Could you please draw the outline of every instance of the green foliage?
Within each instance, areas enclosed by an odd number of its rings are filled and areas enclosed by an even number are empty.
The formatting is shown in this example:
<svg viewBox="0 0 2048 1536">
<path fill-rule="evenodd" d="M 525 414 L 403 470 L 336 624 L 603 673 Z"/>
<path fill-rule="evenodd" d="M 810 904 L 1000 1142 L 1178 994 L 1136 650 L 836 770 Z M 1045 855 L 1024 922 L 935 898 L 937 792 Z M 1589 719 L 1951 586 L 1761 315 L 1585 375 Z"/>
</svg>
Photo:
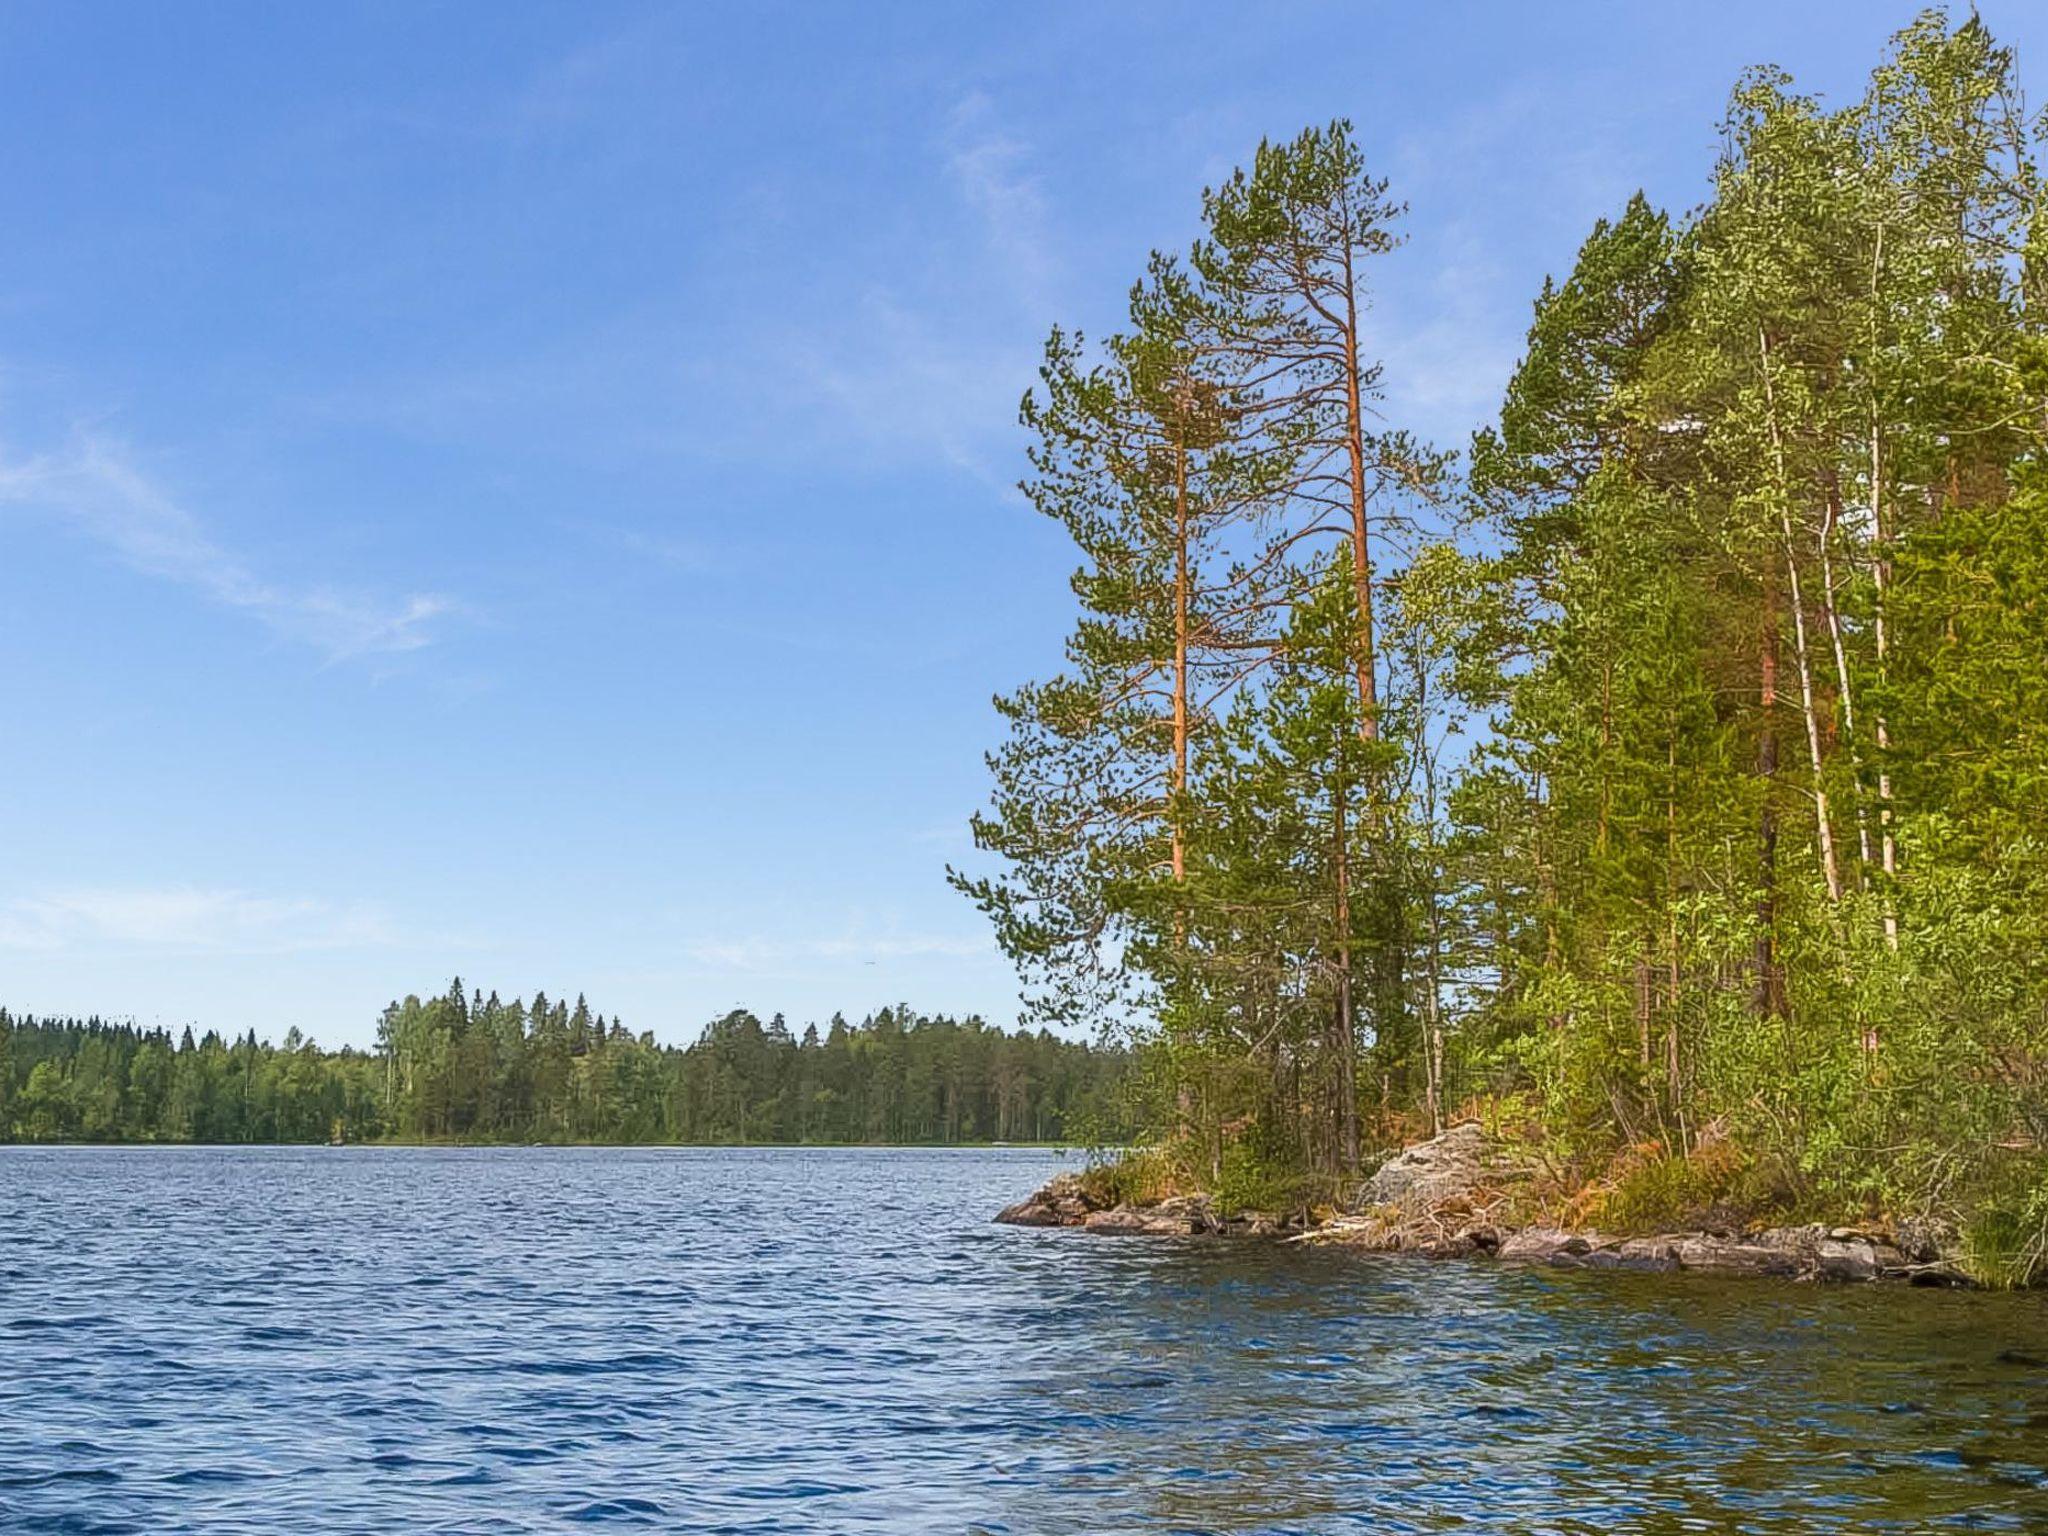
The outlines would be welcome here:
<svg viewBox="0 0 2048 1536">
<path fill-rule="evenodd" d="M 1082 1184 L 1096 1204 L 1106 1207 L 1122 1204 L 1152 1204 L 1185 1192 L 1192 1186 L 1185 1169 L 1169 1151 L 1158 1148 L 1144 1148 L 1099 1156 L 1081 1174 Z"/>
<path fill-rule="evenodd" d="M 1756 1165 L 1738 1147 L 1726 1141 L 1712 1141 L 1683 1156 L 1653 1147 L 1642 1153 L 1625 1153 L 1609 1183 L 1593 1185 L 1576 1214 L 1586 1225 L 1604 1231 L 1654 1233 L 1750 1221 L 1781 1205 L 1782 1192 L 1767 1170 Z"/>
<path fill-rule="evenodd" d="M 1327 1174 L 1308 1169 L 1288 1160 L 1280 1149 L 1260 1146 L 1255 1140 L 1234 1140 L 1225 1150 L 1213 1191 L 1214 1206 L 1220 1215 L 1229 1216 L 1247 1211 L 1279 1215 L 1299 1211 L 1331 1200 L 1337 1193 L 1336 1182 Z"/>
<path fill-rule="evenodd" d="M 2034 1208 L 1992 1170 L 2048 1142 L 2048 225 L 2048 195 L 2008 55 L 1979 22 L 1928 11 L 1896 36 L 1861 99 L 1833 109 L 1766 67 L 1736 83 L 1706 204 L 1676 221 L 1637 196 L 1591 231 L 1568 275 L 1545 284 L 1496 425 L 1474 438 L 1460 521 L 1445 516 L 1442 459 L 1375 415 L 1383 381 L 1357 323 L 1373 264 L 1396 246 L 1400 207 L 1343 122 L 1271 144 L 1204 198 L 1205 234 L 1184 265 L 1159 258 L 1098 366 L 1056 335 L 1035 427 L 1038 497 L 1084 552 L 1072 674 L 1015 694 L 983 843 L 1005 866 L 978 894 L 1008 951 L 1053 990 L 1092 991 L 1151 1048 L 1145 1124 L 1199 1182 L 1228 1195 L 1357 1170 L 1361 1144 L 1436 1127 L 1461 1099 L 1509 1105 L 1555 1166 L 1597 1170 L 1631 1146 L 1666 1149 L 1603 1191 L 1605 1220 L 1647 1226 L 1719 1203 L 1966 1215 L 1982 1204 L 1986 1251 L 2027 1250 Z M 1137 422 L 1204 493 L 1175 501 L 1116 457 L 1074 455 Z"/>
<path fill-rule="evenodd" d="M 1970 1273 L 1982 1284 L 2007 1289 L 2025 1287 L 2048 1281 L 2048 1160 L 2037 1156 L 2000 1166 L 1974 1200 L 1970 1216 L 1963 1226 L 1964 1258 Z"/>
<path fill-rule="evenodd" d="M 1974 20 L 1956 28 L 1931 12 L 1898 36 L 1863 102 L 1829 113 L 1775 70 L 1752 71 L 1733 94 L 1712 201 L 1671 232 L 1639 202 L 1588 241 L 1568 282 L 1547 288 L 1498 428 L 1474 444 L 1475 502 L 1503 536 L 1496 570 L 1511 611 L 1500 630 L 1495 741 L 1452 803 L 1492 929 L 1495 987 L 1475 1023 L 1506 1080 L 1525 1075 L 1559 1153 L 1584 1160 L 1638 1141 L 1675 1149 L 1607 1194 L 1606 1220 L 1672 1222 L 1705 1196 L 1684 1153 L 1721 1126 L 1787 1186 L 1728 1195 L 1836 1214 L 1877 1208 L 1962 1214 L 1998 1146 L 2039 1142 L 2048 1004 L 2040 913 L 2048 556 L 2037 463 L 2044 441 L 2033 301 L 2014 253 L 2031 248 L 2042 193 L 2009 85 L 2010 60 Z"/>
<path fill-rule="evenodd" d="M 795 1038 L 783 1023 L 737 1011 L 715 1021 L 687 1048 L 664 1046 L 591 1012 L 586 1004 L 463 995 L 459 981 L 444 997 L 395 1003 L 383 1015 L 377 1052 L 323 1051 L 292 1030 L 279 1045 L 185 1032 L 182 1040 L 125 1025 L 1 1016 L 0 1140 L 312 1142 L 391 1139 L 465 1142 L 942 1144 L 1011 1141 L 1122 1140 L 1127 1126 L 1126 1055 L 1053 1036 L 887 1008 L 852 1027 L 840 1018 Z"/>
</svg>

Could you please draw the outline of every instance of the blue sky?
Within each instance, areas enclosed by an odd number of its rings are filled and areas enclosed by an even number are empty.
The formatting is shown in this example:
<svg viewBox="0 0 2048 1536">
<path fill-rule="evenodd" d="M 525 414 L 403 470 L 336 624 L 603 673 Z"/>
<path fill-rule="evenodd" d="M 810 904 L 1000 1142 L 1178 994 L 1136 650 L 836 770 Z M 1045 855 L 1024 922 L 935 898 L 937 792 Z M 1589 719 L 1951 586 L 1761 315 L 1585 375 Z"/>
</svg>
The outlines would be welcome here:
<svg viewBox="0 0 2048 1536">
<path fill-rule="evenodd" d="M 1639 185 L 1676 210 L 1703 196 L 1725 95 L 1744 64 L 1775 61 L 1830 98 L 1852 97 L 1905 5 L 1000 5 L 12 4 L 0 10 L 0 1003 L 366 1043 L 383 1001 L 461 975 L 504 992 L 569 991 L 673 1040 L 735 1004 L 815 1019 L 892 1002 L 1013 1018 L 1015 979 L 942 875 L 983 795 L 991 693 L 1056 664 L 1071 556 L 1010 489 L 1021 468 L 1013 410 L 1051 323 L 1105 328 L 1151 247 L 1186 245 L 1203 187 L 1274 135 L 1343 114 L 1412 209 L 1409 244 L 1382 265 L 1374 322 L 1394 420 L 1455 444 L 1496 404 L 1539 282 Z M 2048 9 L 1986 2 L 1983 15 L 2029 66 L 2048 52 Z"/>
</svg>

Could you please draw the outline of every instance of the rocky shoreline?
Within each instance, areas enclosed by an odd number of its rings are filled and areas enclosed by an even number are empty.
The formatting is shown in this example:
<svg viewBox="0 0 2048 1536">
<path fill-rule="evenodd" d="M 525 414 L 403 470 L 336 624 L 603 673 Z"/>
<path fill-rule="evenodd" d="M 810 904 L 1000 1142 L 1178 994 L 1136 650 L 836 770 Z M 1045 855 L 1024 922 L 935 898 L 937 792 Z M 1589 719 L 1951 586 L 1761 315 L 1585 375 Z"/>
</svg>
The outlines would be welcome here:
<svg viewBox="0 0 2048 1536">
<path fill-rule="evenodd" d="M 1958 1258 L 1953 1232 L 1934 1222 L 1907 1220 L 1867 1226 L 1792 1225 L 1743 1230 L 1689 1230 L 1640 1235 L 1621 1235 L 1515 1223 L 1507 1217 L 1515 1188 L 1533 1175 L 1509 1147 L 1468 1122 L 1392 1156 L 1337 1213 L 1219 1213 L 1208 1196 L 1178 1196 L 1152 1204 L 1104 1204 L 1080 1175 L 1062 1174 L 994 1219 L 1010 1225 L 1075 1228 L 1104 1236 L 1238 1236 L 1444 1257 L 1464 1257 L 1575 1268 L 1765 1276 L 1798 1280 L 1964 1286 L 1972 1283 Z"/>
</svg>

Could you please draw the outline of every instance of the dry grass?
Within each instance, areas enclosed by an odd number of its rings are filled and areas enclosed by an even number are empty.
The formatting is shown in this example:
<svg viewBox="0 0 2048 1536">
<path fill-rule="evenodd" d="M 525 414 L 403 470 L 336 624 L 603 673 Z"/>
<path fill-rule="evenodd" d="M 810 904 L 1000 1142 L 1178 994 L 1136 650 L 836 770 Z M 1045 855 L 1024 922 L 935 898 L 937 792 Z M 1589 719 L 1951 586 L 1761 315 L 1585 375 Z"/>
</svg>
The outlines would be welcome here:
<svg viewBox="0 0 2048 1536">
<path fill-rule="evenodd" d="M 1701 1141 L 1688 1155 L 1673 1154 L 1659 1141 L 1642 1142 L 1622 1149 L 1599 1176 L 1583 1185 L 1564 1202 L 1561 1215 L 1564 1226 L 1622 1233 L 1646 1233 L 1699 1227 L 1718 1228 L 1744 1225 L 1775 1203 L 1767 1183 L 1747 1153 L 1733 1142 L 1718 1136 Z"/>
</svg>

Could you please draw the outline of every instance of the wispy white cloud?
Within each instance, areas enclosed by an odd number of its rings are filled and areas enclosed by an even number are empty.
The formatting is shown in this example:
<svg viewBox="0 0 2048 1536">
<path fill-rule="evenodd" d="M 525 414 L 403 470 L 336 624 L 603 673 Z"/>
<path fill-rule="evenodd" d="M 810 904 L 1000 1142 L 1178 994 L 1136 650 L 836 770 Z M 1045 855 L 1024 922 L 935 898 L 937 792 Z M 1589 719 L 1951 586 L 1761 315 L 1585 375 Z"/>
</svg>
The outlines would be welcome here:
<svg viewBox="0 0 2048 1536">
<path fill-rule="evenodd" d="M 1030 143 L 1005 128 L 994 100 L 978 92 L 959 101 L 947 116 L 935 143 L 964 221 L 939 237 L 947 256 L 930 282 L 911 293 L 892 280 L 875 281 L 833 324 L 788 339 L 778 350 L 795 361 L 798 387 L 824 407 L 814 415 L 878 451 L 932 456 L 1008 495 L 1014 481 L 1012 428 L 1018 396 L 1033 381 L 1039 340 L 1063 306 L 1063 250 Z"/>
<path fill-rule="evenodd" d="M 1448 209 L 1456 201 L 1481 200 L 1485 192 L 1511 180 L 1524 191 L 1541 191 L 1536 203 L 1542 223 L 1575 231 L 1584 213 L 1619 212 L 1619 203 L 1640 186 L 1647 167 L 1636 126 L 1625 114 L 1575 112 L 1568 135 L 1558 135 L 1556 92 L 1525 84 L 1490 94 L 1474 105 L 1398 134 L 1392 149 L 1393 181 L 1418 209 Z"/>
<path fill-rule="evenodd" d="M 1386 363 L 1389 419 L 1418 428 L 1446 448 L 1462 448 L 1466 433 L 1497 410 L 1500 396 L 1521 351 L 1517 311 L 1500 303 L 1504 273 L 1476 229 L 1455 224 L 1432 241 L 1429 275 L 1399 308 L 1389 303 L 1369 321 Z"/>
<path fill-rule="evenodd" d="M 508 119 L 509 130 L 519 138 L 549 132 L 586 118 L 605 97 L 605 90 L 622 68 L 644 53 L 647 38 L 643 26 L 620 29 L 576 46 L 557 59 L 547 62 L 513 99 Z"/>
<path fill-rule="evenodd" d="M 433 622 L 458 611 L 453 599 L 435 593 L 415 593 L 387 599 L 329 587 L 292 588 L 263 578 L 240 557 L 214 540 L 193 514 L 139 468 L 124 448 L 101 439 L 85 436 L 61 452 L 17 459 L 0 454 L 0 501 L 53 515 L 105 548 L 132 570 L 191 588 L 220 605 L 251 614 L 281 634 L 314 646 L 332 660 L 412 651 L 431 643 Z"/>
<path fill-rule="evenodd" d="M 950 117 L 945 138 L 948 173 L 967 206 L 979 220 L 984 241 L 1016 293 L 1034 308 L 1050 308 L 1059 265 L 1048 227 L 1047 204 L 1041 178 L 1030 170 L 1032 152 L 1028 143 L 1002 128 L 992 99 L 977 92 L 958 102 Z"/>
<path fill-rule="evenodd" d="M 1579 115 L 1566 143 L 1554 132 L 1555 98 L 1525 85 L 1495 93 L 1481 103 L 1398 136 L 1390 154 L 1392 182 L 1418 212 L 1407 226 L 1415 242 L 1387 262 L 1373 280 L 1392 284 L 1373 314 L 1374 336 L 1386 361 L 1389 418 L 1421 431 L 1445 447 L 1463 447 L 1468 432 L 1497 413 L 1502 391 L 1522 353 L 1532 297 L 1546 269 L 1561 275 L 1595 217 L 1618 215 L 1645 170 L 1640 150 L 1619 121 Z M 1516 186 L 1530 209 L 1515 240 L 1505 240 L 1493 211 L 1457 217 L 1458 207 L 1492 210 L 1501 186 Z"/>
<path fill-rule="evenodd" d="M 260 896 L 236 890 L 181 886 L 162 888 L 81 888 L 16 899 L 0 907 L 0 949 L 68 951 L 114 948 L 193 952 L 264 953 L 381 946 L 398 942 L 398 927 L 379 909 L 358 904 L 341 905 L 310 898 Z"/>
<path fill-rule="evenodd" d="M 859 306 L 865 329 L 830 346 L 800 347 L 793 353 L 804 384 L 833 422 L 873 449 L 931 455 L 1005 493 L 1012 486 L 1000 430 L 1015 418 L 1017 398 L 1031 378 L 1035 357 L 1028 348 L 964 342 L 935 318 L 904 306 L 890 294 L 875 291 Z"/>
<path fill-rule="evenodd" d="M 650 529 L 595 522 L 584 522 L 572 525 L 594 540 L 622 551 L 642 562 L 648 562 L 680 571 L 698 573 L 713 570 L 719 563 L 717 552 L 708 540 Z"/>
<path fill-rule="evenodd" d="M 686 946 L 689 957 L 703 965 L 734 971 L 769 972 L 808 962 L 845 962 L 868 963 L 923 957 L 971 957 L 989 953 L 993 946 L 987 937 L 937 934 L 912 934 L 881 937 L 842 936 L 801 938 L 757 937 L 698 941 Z"/>
<path fill-rule="evenodd" d="M 751 253 L 711 289 L 652 290 L 633 306 L 550 333 L 525 331 L 506 350 L 341 380 L 285 402 L 316 431 L 340 420 L 416 440 L 501 450 L 504 444 L 609 462 L 650 459 L 765 463 L 945 464 L 1007 496 L 1015 480 L 1017 400 L 1034 379 L 1044 332 L 1066 309 L 1067 242 L 1032 143 L 1009 126 L 994 99 L 976 93 L 937 109 L 918 147 L 941 194 L 830 263 L 805 258 L 817 235 L 788 212 L 803 201 L 801 182 L 767 176 L 730 202 L 706 206 L 724 253 Z M 561 124 L 603 97 L 610 71 L 631 68 L 645 41 L 604 39 L 559 62 L 513 114 L 541 125 Z M 673 546 L 632 551 L 684 569 L 699 563 Z"/>
</svg>

